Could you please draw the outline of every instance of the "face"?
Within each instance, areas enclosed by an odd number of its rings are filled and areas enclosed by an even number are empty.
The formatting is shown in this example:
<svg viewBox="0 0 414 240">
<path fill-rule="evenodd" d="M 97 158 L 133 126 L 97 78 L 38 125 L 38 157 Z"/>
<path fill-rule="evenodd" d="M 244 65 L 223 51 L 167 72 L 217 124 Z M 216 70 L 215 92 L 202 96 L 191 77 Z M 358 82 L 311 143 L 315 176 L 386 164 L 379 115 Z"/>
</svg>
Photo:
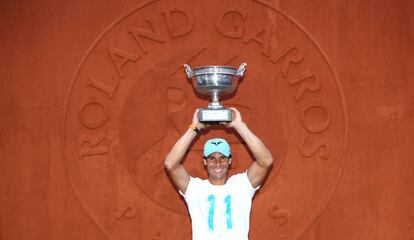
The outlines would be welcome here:
<svg viewBox="0 0 414 240">
<path fill-rule="evenodd" d="M 231 163 L 231 158 L 229 158 L 222 154 L 218 152 L 216 152 L 211 154 L 203 161 L 206 166 L 209 177 L 209 179 L 214 180 L 224 180 L 227 178 L 227 174 L 229 167 Z"/>
</svg>

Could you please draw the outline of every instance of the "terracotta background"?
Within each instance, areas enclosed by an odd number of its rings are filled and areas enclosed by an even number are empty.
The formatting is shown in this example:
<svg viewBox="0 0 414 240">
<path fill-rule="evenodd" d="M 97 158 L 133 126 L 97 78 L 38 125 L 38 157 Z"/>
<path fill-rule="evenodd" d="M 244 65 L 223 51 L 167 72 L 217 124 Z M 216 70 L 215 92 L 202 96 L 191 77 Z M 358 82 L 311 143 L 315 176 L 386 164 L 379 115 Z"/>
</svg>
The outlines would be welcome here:
<svg viewBox="0 0 414 240">
<path fill-rule="evenodd" d="M 66 159 L 67 129 L 77 129 L 66 122 L 72 117 L 67 102 L 76 95 L 69 94 L 78 70 L 87 52 L 102 33 L 117 19 L 134 9 L 141 2 L 124 0 L 112 1 L 5 1 L 0 1 L 0 71 L 1 75 L 0 90 L 0 239 L 190 239 L 188 216 L 179 212 L 186 209 L 167 181 L 159 183 L 167 195 L 151 196 L 154 183 L 144 173 L 132 172 L 136 166 L 126 160 L 126 172 L 116 172 L 109 176 L 144 175 L 135 179 L 142 192 L 130 193 L 127 187 L 125 195 L 133 200 L 119 210 L 124 195 L 118 194 L 123 185 L 115 182 L 110 190 L 97 187 L 96 195 L 102 194 L 103 205 L 90 210 L 100 200 L 84 198 L 89 189 L 76 180 Z M 341 125 L 341 151 L 333 149 L 331 158 L 337 157 L 338 165 L 334 172 L 340 179 L 331 183 L 332 194 L 323 195 L 324 185 L 311 185 L 308 190 L 316 194 L 294 199 L 286 217 L 276 206 L 269 213 L 261 211 L 261 206 L 273 206 L 272 192 L 284 187 L 294 189 L 298 185 L 283 182 L 284 167 L 289 167 L 289 156 L 273 170 L 271 179 L 257 198 L 252 217 L 251 239 L 343 239 L 414 240 L 414 164 L 412 160 L 414 135 L 414 33 L 413 0 L 345 1 L 334 0 L 288 1 L 264 1 L 301 25 L 326 54 L 341 86 L 344 105 L 334 109 L 343 114 Z M 167 123 L 151 126 L 151 120 L 147 120 L 148 127 L 134 129 L 135 122 L 145 121 L 134 111 L 133 104 L 122 109 L 117 126 L 122 141 L 130 144 L 124 152 L 134 151 L 134 133 L 142 139 L 153 137 L 153 129 L 157 128 L 156 135 L 166 130 Z M 291 150 L 280 136 L 293 126 L 285 122 L 282 128 L 265 129 L 250 120 L 257 133 L 270 145 L 275 156 Z M 151 81 L 150 90 L 160 90 L 162 99 L 163 86 L 149 80 L 163 73 L 155 59 L 155 69 L 141 72 L 140 82 Z M 168 108 L 163 108 L 163 103 L 148 101 L 147 105 L 155 109 L 150 117 L 167 119 Z M 293 206 L 311 207 L 319 197 L 328 201 L 306 217 Z M 294 169 L 304 166 L 295 162 L 290 170 L 293 183 L 307 182 Z M 176 128 L 182 132 L 191 118 L 192 106 L 178 120 L 185 126 Z M 191 1 L 168 1 L 164 6 L 188 6 L 192 10 Z M 249 75 L 258 74 L 258 64 L 251 53 Z M 242 95 L 245 88 L 241 85 L 238 101 L 251 101 Z M 162 147 L 168 149 L 177 136 L 173 135 Z M 212 10 L 221 8 L 220 2 L 211 1 Z M 204 106 L 207 101 L 198 99 L 194 106 Z M 153 8 L 143 11 L 149 16 L 156 14 Z M 99 169 L 91 168 L 91 176 L 98 176 Z M 183 85 L 192 96 L 191 87 L 187 82 Z M 244 151 L 241 147 L 235 150 L 243 157 Z M 269 115 L 275 118 L 280 113 L 276 110 Z M 162 158 L 160 164 L 151 166 L 157 169 L 162 168 Z M 175 211 L 168 210 L 168 206 L 181 208 Z M 228 2 L 226 6 L 235 6 L 238 2 Z M 186 54 L 179 51 L 174 56 L 179 57 Z M 277 195 L 277 200 L 283 202 L 283 195 Z M 198 42 L 190 42 L 191 46 L 198 47 Z M 81 181 L 88 184 L 88 176 Z M 159 178 L 166 178 L 161 171 Z M 268 119 L 263 123 L 274 123 Z M 312 165 L 318 170 L 320 165 Z"/>
</svg>

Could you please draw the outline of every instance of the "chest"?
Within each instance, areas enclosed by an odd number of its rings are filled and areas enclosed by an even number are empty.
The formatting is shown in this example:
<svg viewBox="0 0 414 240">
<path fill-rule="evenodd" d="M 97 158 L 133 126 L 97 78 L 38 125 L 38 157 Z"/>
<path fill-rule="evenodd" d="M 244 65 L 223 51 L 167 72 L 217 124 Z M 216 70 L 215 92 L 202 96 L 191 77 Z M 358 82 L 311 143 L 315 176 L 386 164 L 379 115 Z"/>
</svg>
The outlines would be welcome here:
<svg viewBox="0 0 414 240">
<path fill-rule="evenodd" d="M 237 214 L 236 212 L 243 208 L 245 201 L 248 201 L 242 194 L 234 189 L 206 189 L 205 191 L 201 192 L 197 195 L 197 206 L 203 216 L 207 216 L 217 218 L 227 218 L 232 215 Z"/>
</svg>

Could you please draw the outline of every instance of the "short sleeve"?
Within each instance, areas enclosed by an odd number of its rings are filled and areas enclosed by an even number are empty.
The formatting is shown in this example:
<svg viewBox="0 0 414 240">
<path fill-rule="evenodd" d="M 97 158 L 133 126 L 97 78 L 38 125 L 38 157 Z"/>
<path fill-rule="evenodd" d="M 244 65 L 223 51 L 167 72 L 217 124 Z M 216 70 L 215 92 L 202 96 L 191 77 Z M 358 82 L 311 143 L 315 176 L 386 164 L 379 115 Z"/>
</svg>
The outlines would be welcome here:
<svg viewBox="0 0 414 240">
<path fill-rule="evenodd" d="M 238 174 L 240 176 L 238 176 L 240 184 L 245 191 L 251 196 L 249 197 L 253 197 L 255 193 L 260 187 L 260 185 L 255 188 L 252 185 L 247 175 L 247 170 L 246 172 Z"/>
<path fill-rule="evenodd" d="M 197 188 L 196 186 L 201 183 L 202 180 L 199 178 L 195 178 L 190 176 L 190 180 L 185 193 L 179 190 L 179 194 L 185 198 L 185 199 L 192 195 L 194 195 L 194 190 L 195 192 Z"/>
</svg>

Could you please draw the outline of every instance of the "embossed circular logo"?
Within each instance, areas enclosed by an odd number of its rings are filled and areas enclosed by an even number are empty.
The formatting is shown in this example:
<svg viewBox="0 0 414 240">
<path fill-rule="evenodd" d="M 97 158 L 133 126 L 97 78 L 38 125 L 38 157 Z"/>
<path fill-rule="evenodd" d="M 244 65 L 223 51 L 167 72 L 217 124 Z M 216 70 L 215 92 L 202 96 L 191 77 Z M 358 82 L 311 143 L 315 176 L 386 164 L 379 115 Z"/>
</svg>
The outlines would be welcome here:
<svg viewBox="0 0 414 240">
<path fill-rule="evenodd" d="M 281 239 L 294 239 L 304 234 L 323 212 L 334 193 L 343 167 L 347 138 L 347 119 L 344 99 L 339 82 L 322 50 L 301 25 L 284 14 L 260 1 L 241 1 L 235 6 L 203 1 L 190 5 L 160 1 L 146 1 L 114 22 L 96 40 L 81 62 L 75 74 L 67 100 L 64 131 L 64 151 L 65 167 L 75 196 L 87 214 L 106 237 L 112 239 L 127 239 L 138 236 L 142 239 L 190 239 L 191 227 L 185 204 L 169 180 L 164 169 L 164 157 L 190 124 L 195 108 L 207 106 L 210 98 L 196 94 L 181 65 L 186 62 L 192 66 L 211 65 L 231 65 L 236 67 L 242 62 L 248 62 L 247 70 L 235 93 L 221 99 L 224 105 L 237 107 L 250 128 L 266 143 L 276 159 L 275 167 L 253 201 L 250 239 L 267 239 L 269 234 Z M 183 163 L 192 176 L 207 177 L 202 161 L 202 146 L 208 137 L 223 137 L 230 141 L 233 153 L 233 164 L 229 174 L 245 171 L 252 160 L 251 153 L 234 130 L 214 125 L 197 138 L 185 158 Z"/>
</svg>

